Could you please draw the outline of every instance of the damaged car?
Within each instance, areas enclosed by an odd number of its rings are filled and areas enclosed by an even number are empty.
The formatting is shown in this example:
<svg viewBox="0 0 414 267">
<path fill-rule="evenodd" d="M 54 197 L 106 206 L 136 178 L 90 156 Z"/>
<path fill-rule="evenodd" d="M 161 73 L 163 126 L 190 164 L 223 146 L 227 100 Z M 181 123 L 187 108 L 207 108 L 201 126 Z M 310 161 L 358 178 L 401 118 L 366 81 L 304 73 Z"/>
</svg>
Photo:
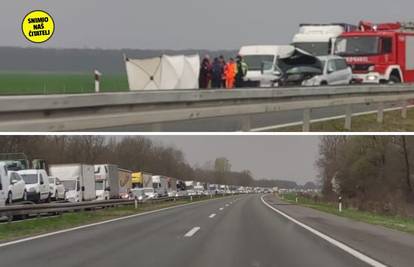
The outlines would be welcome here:
<svg viewBox="0 0 414 267">
<path fill-rule="evenodd" d="M 277 63 L 278 70 L 281 74 L 279 81 L 279 86 L 313 86 L 336 85 L 346 85 L 351 83 L 352 79 L 352 71 L 344 58 L 337 56 L 330 55 L 317 57 L 300 49 L 296 48 L 290 55 L 278 58 Z"/>
<path fill-rule="evenodd" d="M 284 57 L 279 57 L 277 61 L 277 65 L 282 74 L 282 76 L 279 81 L 279 86 L 301 86 L 303 82 L 312 78 L 319 75 L 323 75 L 323 64 L 321 60 L 314 56 L 300 49 L 296 48 L 291 54 Z"/>
</svg>

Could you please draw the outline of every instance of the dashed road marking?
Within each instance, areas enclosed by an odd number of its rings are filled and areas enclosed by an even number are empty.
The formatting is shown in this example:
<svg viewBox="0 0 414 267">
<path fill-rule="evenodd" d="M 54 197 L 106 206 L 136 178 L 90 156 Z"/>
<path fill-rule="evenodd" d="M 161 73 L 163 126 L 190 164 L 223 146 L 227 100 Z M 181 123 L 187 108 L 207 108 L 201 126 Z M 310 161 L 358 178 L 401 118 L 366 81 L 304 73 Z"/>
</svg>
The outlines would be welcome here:
<svg viewBox="0 0 414 267">
<path fill-rule="evenodd" d="M 217 215 L 213 213 L 213 214 L 210 215 L 209 218 L 213 218 Z"/>
<path fill-rule="evenodd" d="M 186 237 L 191 237 L 202 228 L 199 227 L 195 227 L 193 228 L 184 235 Z"/>
</svg>

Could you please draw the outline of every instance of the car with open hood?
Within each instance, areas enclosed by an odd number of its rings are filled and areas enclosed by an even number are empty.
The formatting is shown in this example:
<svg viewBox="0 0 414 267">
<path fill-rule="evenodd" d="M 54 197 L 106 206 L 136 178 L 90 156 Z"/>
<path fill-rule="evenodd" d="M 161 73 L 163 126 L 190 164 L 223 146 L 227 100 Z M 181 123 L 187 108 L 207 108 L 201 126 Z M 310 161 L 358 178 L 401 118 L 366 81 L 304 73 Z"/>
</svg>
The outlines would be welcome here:
<svg viewBox="0 0 414 267">
<path fill-rule="evenodd" d="M 317 57 L 305 51 L 298 48 L 296 48 L 290 53 L 278 58 L 277 63 L 278 68 L 282 74 L 279 80 L 279 86 L 301 86 L 304 81 L 312 78 L 315 76 L 323 74 L 323 64 L 321 60 Z"/>
</svg>

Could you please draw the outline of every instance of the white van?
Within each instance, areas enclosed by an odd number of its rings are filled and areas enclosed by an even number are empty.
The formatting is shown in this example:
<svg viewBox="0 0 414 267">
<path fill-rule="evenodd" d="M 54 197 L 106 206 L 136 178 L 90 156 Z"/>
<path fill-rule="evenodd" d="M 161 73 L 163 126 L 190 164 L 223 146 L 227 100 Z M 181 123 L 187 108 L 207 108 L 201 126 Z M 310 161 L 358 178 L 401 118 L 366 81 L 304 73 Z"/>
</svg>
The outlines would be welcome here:
<svg viewBox="0 0 414 267">
<path fill-rule="evenodd" d="M 282 74 L 278 69 L 276 64 L 278 57 L 283 56 L 287 54 L 291 54 L 295 48 L 289 45 L 278 46 L 272 45 L 256 45 L 254 46 L 244 46 L 240 48 L 239 54 L 243 59 L 247 65 L 248 69 L 247 73 L 244 79 L 245 87 L 270 87 L 277 86 L 278 82 L 282 75 Z"/>
<path fill-rule="evenodd" d="M 9 182 L 7 197 L 7 203 L 10 204 L 14 202 L 15 201 L 22 200 L 27 201 L 27 196 L 28 198 L 27 192 L 25 187 L 25 183 L 22 177 L 15 171 L 7 171 Z"/>
<path fill-rule="evenodd" d="M 0 207 L 5 206 L 7 198 L 9 183 L 9 181 L 6 169 L 4 163 L 0 163 Z"/>
<path fill-rule="evenodd" d="M 21 170 L 17 172 L 23 179 L 25 183 L 25 187 L 27 192 L 27 199 L 37 202 L 43 201 L 50 202 L 50 197 L 51 197 L 49 185 L 49 179 L 47 174 L 45 170 L 31 169 L 26 170 Z"/>
</svg>

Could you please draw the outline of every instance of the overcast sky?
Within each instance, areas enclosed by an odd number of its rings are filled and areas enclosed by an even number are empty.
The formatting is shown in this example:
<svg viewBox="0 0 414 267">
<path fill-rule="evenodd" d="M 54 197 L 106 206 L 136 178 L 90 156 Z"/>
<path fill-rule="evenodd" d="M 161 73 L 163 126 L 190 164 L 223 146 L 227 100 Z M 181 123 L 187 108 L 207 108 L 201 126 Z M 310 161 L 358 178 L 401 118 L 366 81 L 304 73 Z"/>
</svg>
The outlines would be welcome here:
<svg viewBox="0 0 414 267">
<path fill-rule="evenodd" d="M 298 0 L 283 1 L 271 0 L 256 0 L 252 1 L 238 0 L 79 0 L 55 0 L 29 1 L 1 0 L 0 14 L 2 19 L 0 26 L 1 33 L 0 46 L 26 46 L 80 48 L 124 48 L 183 49 L 188 48 L 233 49 L 245 44 L 288 44 L 301 22 L 323 23 L 332 22 L 341 22 L 358 23 L 361 19 L 377 21 L 401 21 L 413 19 L 414 0 L 348 0 L 344 1 L 330 0 L 314 0 L 310 1 Z M 52 15 L 56 23 L 56 31 L 53 39 L 45 44 L 35 45 L 28 43 L 21 33 L 21 22 L 26 13 L 34 9 L 43 9 Z"/>
<path fill-rule="evenodd" d="M 192 164 L 200 164 L 201 166 L 208 161 L 213 161 L 218 157 L 225 157 L 229 159 L 232 165 L 232 169 L 238 171 L 247 169 L 253 172 L 255 178 L 277 179 L 290 180 L 302 184 L 308 181 L 314 181 L 317 176 L 317 171 L 315 167 L 315 161 L 318 156 L 318 151 L 319 137 L 313 136 L 157 136 L 149 138 L 166 145 L 172 145 L 184 152 L 188 162 Z"/>
</svg>

